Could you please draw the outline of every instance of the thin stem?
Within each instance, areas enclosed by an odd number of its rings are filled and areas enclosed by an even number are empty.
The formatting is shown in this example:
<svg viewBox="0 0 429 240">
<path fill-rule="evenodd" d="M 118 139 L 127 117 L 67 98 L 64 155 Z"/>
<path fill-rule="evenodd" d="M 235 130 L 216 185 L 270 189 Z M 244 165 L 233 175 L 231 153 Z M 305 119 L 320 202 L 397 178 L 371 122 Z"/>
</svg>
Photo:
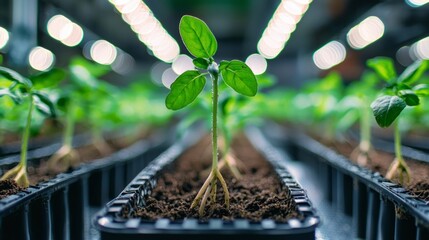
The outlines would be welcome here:
<svg viewBox="0 0 429 240">
<path fill-rule="evenodd" d="M 212 80 L 213 78 L 212 85 L 212 136 L 212 171 L 217 171 L 218 167 L 218 153 L 217 138 L 218 134 L 217 129 L 217 120 L 218 100 L 218 76 L 216 75 L 212 76 Z"/>
<path fill-rule="evenodd" d="M 66 123 L 64 135 L 63 143 L 65 146 L 72 147 L 73 136 L 74 132 L 75 120 L 74 114 L 75 108 L 75 104 L 71 102 L 68 105 L 68 107 L 66 115 Z"/>
<path fill-rule="evenodd" d="M 364 151 L 369 151 L 371 138 L 371 132 L 370 134 L 371 128 L 370 119 L 370 110 L 367 103 L 366 97 L 362 97 L 361 99 L 362 103 L 361 113 L 360 122 L 360 130 L 361 136 L 360 145 L 360 149 Z"/>
<path fill-rule="evenodd" d="M 404 163 L 403 156 L 402 158 L 401 145 L 401 137 L 399 127 L 399 119 L 398 117 L 394 123 L 394 129 L 395 153 L 397 159 L 400 164 L 403 165 Z"/>
<path fill-rule="evenodd" d="M 32 117 L 33 108 L 34 104 L 33 96 L 31 93 L 29 94 L 30 104 L 27 117 L 26 125 L 23 133 L 21 149 L 21 155 L 20 164 L 25 167 L 27 166 L 27 157 L 28 143 L 30 134 Z"/>
</svg>

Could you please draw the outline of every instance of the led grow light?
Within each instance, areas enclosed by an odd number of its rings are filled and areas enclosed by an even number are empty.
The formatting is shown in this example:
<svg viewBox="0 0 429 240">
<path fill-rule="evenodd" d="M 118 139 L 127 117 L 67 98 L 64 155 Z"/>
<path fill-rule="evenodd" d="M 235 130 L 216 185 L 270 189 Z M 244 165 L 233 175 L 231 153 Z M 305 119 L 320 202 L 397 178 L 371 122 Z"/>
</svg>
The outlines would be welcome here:
<svg viewBox="0 0 429 240">
<path fill-rule="evenodd" d="M 142 0 L 109 0 L 121 14 L 123 19 L 137 35 L 139 40 L 147 46 L 152 51 L 154 56 L 165 62 L 172 62 L 180 53 L 180 49 L 177 43 L 162 26 L 162 24 L 154 17 L 153 13 L 147 5 Z"/>
<path fill-rule="evenodd" d="M 188 70 L 192 70 L 194 69 L 194 65 L 192 60 L 193 59 L 188 56 L 183 54 L 181 54 L 173 61 L 172 66 L 173 71 L 178 75 L 179 75 Z"/>
<path fill-rule="evenodd" d="M 258 51 L 264 58 L 269 59 L 275 58 L 283 49 L 290 37 L 291 33 L 295 31 L 297 24 L 308 9 L 309 5 L 312 0 L 283 0 L 277 8 L 258 42 L 257 47 Z"/>
<path fill-rule="evenodd" d="M 77 24 L 73 22 L 64 16 L 62 15 L 55 15 L 48 21 L 47 26 L 47 30 L 49 35 L 53 38 L 61 42 L 65 45 L 71 47 L 78 45 L 82 41 L 84 33 L 82 28 Z"/>
<path fill-rule="evenodd" d="M 370 16 L 354 27 L 350 29 L 350 30 L 347 34 L 347 41 L 350 46 L 355 49 L 361 49 L 365 47 L 379 39 L 383 36 L 385 27 L 383 23 L 379 18 L 374 16 Z"/>
<path fill-rule="evenodd" d="M 38 46 L 38 47 L 33 48 L 30 52 L 28 59 L 30 66 L 34 69 L 41 71 L 45 71 L 52 67 L 52 66 L 54 62 L 55 58 L 54 54 L 50 51 L 42 47 Z"/>
<path fill-rule="evenodd" d="M 412 7 L 420 7 L 428 3 L 429 3 L 429 0 L 406 0 L 405 2 Z"/>
<path fill-rule="evenodd" d="M 337 41 L 331 41 L 322 47 L 313 54 L 313 60 L 316 66 L 321 69 L 328 69 L 344 61 L 344 60 L 346 56 L 346 50 L 343 44 Z"/>
<path fill-rule="evenodd" d="M 91 45 L 90 51 L 90 55 L 93 60 L 99 64 L 108 65 L 112 64 L 115 60 L 117 56 L 117 50 L 115 46 L 108 42 L 104 40 L 99 40 L 95 42 Z"/>
<path fill-rule="evenodd" d="M 413 59 L 414 60 L 418 60 L 429 59 L 429 36 L 418 41 L 411 46 L 410 51 L 410 55 Z"/>
<path fill-rule="evenodd" d="M 9 32 L 5 29 L 1 27 L 0 28 L 0 49 L 4 48 L 8 42 L 9 40 Z"/>
<path fill-rule="evenodd" d="M 248 56 L 245 62 L 251 69 L 254 74 L 257 75 L 263 74 L 266 71 L 267 67 L 267 62 L 265 58 L 259 54 L 253 54 L 249 56 Z"/>
</svg>

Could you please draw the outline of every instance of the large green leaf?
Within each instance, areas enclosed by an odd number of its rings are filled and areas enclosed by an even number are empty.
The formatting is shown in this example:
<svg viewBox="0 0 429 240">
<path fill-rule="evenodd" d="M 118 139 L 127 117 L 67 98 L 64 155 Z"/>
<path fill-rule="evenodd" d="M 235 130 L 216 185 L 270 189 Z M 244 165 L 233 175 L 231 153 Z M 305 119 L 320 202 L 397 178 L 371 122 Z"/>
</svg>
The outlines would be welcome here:
<svg viewBox="0 0 429 240">
<path fill-rule="evenodd" d="M 28 78 L 24 77 L 15 71 L 7 68 L 3 67 L 0 66 L 0 75 L 1 75 L 8 79 L 8 80 L 17 82 L 23 85 L 27 88 L 31 88 L 32 87 L 32 83 L 31 82 Z"/>
<path fill-rule="evenodd" d="M 203 89 L 206 82 L 205 73 L 202 74 L 195 70 L 189 70 L 180 75 L 171 86 L 170 85 L 171 90 L 166 99 L 166 106 L 168 109 L 177 110 L 182 108 L 193 102 L 198 95 L 200 94 Z"/>
<path fill-rule="evenodd" d="M 193 64 L 198 68 L 203 69 L 207 69 L 209 65 L 209 61 L 208 63 L 207 59 L 203 58 L 196 58 L 194 59 L 193 60 Z"/>
<path fill-rule="evenodd" d="M 194 56 L 198 58 L 210 58 L 216 53 L 217 49 L 217 42 L 215 37 L 205 22 L 193 16 L 186 15 L 181 18 L 179 25 L 179 31 L 183 42 L 190 53 Z"/>
<path fill-rule="evenodd" d="M 47 115 L 49 115 L 53 117 L 56 117 L 56 110 L 55 105 L 46 94 L 38 91 L 35 91 L 32 93 L 35 97 L 35 105 L 38 110 L 43 113 Z"/>
<path fill-rule="evenodd" d="M 381 96 L 376 99 L 371 105 L 372 110 L 374 115 L 377 122 L 380 127 L 389 127 L 399 115 L 406 106 L 406 101 L 401 98 L 397 96 Z"/>
<path fill-rule="evenodd" d="M 402 74 L 398 77 L 398 82 L 401 82 L 410 85 L 414 83 L 420 79 L 429 66 L 429 61 L 425 60 L 421 61 L 417 61 L 405 69 Z"/>
<path fill-rule="evenodd" d="M 30 79 L 32 82 L 35 89 L 41 89 L 54 87 L 58 85 L 66 76 L 66 72 L 61 69 L 55 68 L 50 70 L 30 77 Z"/>
<path fill-rule="evenodd" d="M 258 86 L 257 81 L 255 76 L 251 70 L 244 62 L 237 60 L 233 60 L 231 61 L 221 61 L 219 69 L 222 77 L 225 83 L 239 93 L 246 96 L 255 96 L 257 92 Z"/>
<path fill-rule="evenodd" d="M 393 79 L 397 77 L 396 71 L 395 70 L 393 61 L 391 58 L 383 57 L 375 57 L 377 58 L 369 59 L 367 62 L 367 66 L 371 68 L 384 80 L 389 82 Z"/>
<path fill-rule="evenodd" d="M 22 102 L 22 101 L 21 97 L 10 91 L 10 89 L 6 88 L 2 89 L 0 89 L 0 97 L 7 96 L 8 96 L 12 99 L 14 103 L 18 104 Z"/>
<path fill-rule="evenodd" d="M 85 67 L 78 65 L 73 65 L 75 66 L 70 66 L 70 76 L 71 80 L 81 88 L 88 90 L 91 89 L 96 89 L 98 86 L 98 81 Z"/>
<path fill-rule="evenodd" d="M 429 96 L 429 84 L 419 84 L 413 87 L 413 91 L 419 96 Z"/>
</svg>

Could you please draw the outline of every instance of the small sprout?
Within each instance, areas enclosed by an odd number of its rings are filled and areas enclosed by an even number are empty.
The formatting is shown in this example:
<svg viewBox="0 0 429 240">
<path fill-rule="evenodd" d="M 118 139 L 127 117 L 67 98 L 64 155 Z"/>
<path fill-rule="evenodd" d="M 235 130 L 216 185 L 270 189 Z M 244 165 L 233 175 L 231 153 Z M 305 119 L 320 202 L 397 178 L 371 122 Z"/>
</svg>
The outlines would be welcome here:
<svg viewBox="0 0 429 240">
<path fill-rule="evenodd" d="M 200 216 L 204 216 L 204 211 L 207 204 L 213 204 L 216 198 L 217 190 L 217 182 L 219 181 L 222 187 L 225 198 L 225 205 L 229 208 L 229 192 L 225 181 L 219 170 L 218 157 L 218 110 L 219 80 L 222 79 L 230 87 L 238 93 L 247 96 L 254 96 L 257 91 L 257 82 L 255 77 L 251 70 L 244 62 L 237 60 L 227 61 L 223 61 L 218 65 L 213 58 L 217 50 L 217 40 L 204 21 L 192 16 L 183 16 L 179 25 L 179 31 L 182 39 L 187 49 L 196 58 L 192 61 L 198 70 L 189 70 L 180 75 L 171 86 L 170 92 L 166 98 L 165 104 L 168 109 L 178 110 L 187 106 L 194 101 L 203 90 L 206 83 L 206 77 L 209 75 L 212 81 L 212 166 L 210 173 L 191 205 L 191 209 L 200 204 L 198 212 Z"/>
<path fill-rule="evenodd" d="M 398 176 L 401 184 L 410 181 L 410 171 L 401 153 L 401 139 L 399 127 L 399 118 L 402 111 L 408 106 L 416 106 L 420 104 L 420 97 L 426 96 L 429 89 L 424 85 L 418 84 L 420 85 L 413 86 L 422 76 L 429 66 L 429 60 L 417 61 L 404 70 L 400 76 L 397 76 L 393 66 L 393 60 L 381 57 L 369 60 L 367 64 L 377 73 L 379 77 L 387 81 L 388 83 L 381 95 L 371 103 L 372 111 L 379 126 L 385 128 L 393 124 L 394 125 L 395 147 L 395 159 L 391 165 L 386 175 L 386 178 L 392 179 Z"/>
</svg>

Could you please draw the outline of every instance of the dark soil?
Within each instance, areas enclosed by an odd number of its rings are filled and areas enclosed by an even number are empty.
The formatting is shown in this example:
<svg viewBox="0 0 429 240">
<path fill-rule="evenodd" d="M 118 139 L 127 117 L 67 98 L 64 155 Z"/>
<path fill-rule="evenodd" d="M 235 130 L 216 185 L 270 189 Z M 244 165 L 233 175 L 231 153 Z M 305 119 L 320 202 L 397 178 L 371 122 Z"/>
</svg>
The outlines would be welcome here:
<svg viewBox="0 0 429 240">
<path fill-rule="evenodd" d="M 221 171 L 227 183 L 230 194 L 230 209 L 224 205 L 224 195 L 219 182 L 217 187 L 218 196 L 214 205 L 206 207 L 204 221 L 208 218 L 221 218 L 225 220 L 230 220 L 242 218 L 257 222 L 263 219 L 272 219 L 279 222 L 284 222 L 291 218 L 300 217 L 294 201 L 282 187 L 276 175 L 271 166 L 250 144 L 243 136 L 233 142 L 233 147 L 234 152 L 244 166 L 241 170 L 243 177 L 239 180 L 234 179 L 226 168 Z M 140 217 L 146 220 L 154 220 L 160 218 L 168 218 L 172 220 L 179 220 L 192 217 L 198 218 L 197 209 L 190 209 L 190 205 L 208 175 L 207 170 L 204 174 L 200 174 L 211 167 L 211 147 L 209 139 L 205 139 L 182 155 L 159 179 L 156 187 L 146 201 L 147 206 L 134 212 L 132 217 Z"/>
<path fill-rule="evenodd" d="M 10 195 L 12 195 L 24 190 L 23 188 L 19 187 L 15 181 L 11 180 L 3 180 L 1 181 L 0 182 L 0 199 L 2 199 Z"/>
<path fill-rule="evenodd" d="M 429 201 L 429 164 L 414 160 L 410 159 L 405 159 L 410 169 L 411 173 L 411 177 L 410 182 L 404 184 L 404 187 L 418 197 L 426 201 Z M 385 176 L 391 163 L 392 163 L 394 159 L 394 155 L 393 154 L 380 151 L 374 151 L 374 153 L 372 156 L 372 160 L 366 167 L 380 173 L 381 175 Z M 357 145 L 357 143 L 353 142 L 348 143 L 340 143 L 330 144 L 334 149 L 345 156 L 349 157 L 351 153 Z M 392 181 L 399 184 L 399 179 L 393 179 Z M 356 163 L 355 159 L 350 159 L 353 161 Z"/>
</svg>

